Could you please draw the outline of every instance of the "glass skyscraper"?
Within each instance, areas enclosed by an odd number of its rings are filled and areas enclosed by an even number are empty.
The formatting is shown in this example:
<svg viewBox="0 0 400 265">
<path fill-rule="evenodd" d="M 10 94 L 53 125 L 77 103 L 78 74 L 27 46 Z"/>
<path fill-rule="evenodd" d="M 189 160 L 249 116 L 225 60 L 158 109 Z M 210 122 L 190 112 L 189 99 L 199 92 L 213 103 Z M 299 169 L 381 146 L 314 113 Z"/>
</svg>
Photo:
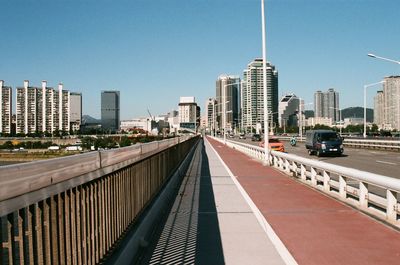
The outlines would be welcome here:
<svg viewBox="0 0 400 265">
<path fill-rule="evenodd" d="M 102 129 L 108 132 L 115 132 L 119 130 L 120 122 L 120 91 L 101 91 L 101 119 Z"/>
</svg>

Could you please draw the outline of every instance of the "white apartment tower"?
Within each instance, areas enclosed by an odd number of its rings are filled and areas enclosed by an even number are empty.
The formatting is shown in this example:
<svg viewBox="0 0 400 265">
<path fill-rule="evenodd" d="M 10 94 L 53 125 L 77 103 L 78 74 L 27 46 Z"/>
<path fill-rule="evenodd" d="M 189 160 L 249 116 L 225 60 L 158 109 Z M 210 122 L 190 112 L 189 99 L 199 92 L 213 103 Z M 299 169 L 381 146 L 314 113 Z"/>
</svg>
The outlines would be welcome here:
<svg viewBox="0 0 400 265">
<path fill-rule="evenodd" d="M 47 81 L 42 81 L 42 85 L 40 88 L 36 87 L 29 87 L 29 80 L 24 80 L 24 87 L 17 87 L 16 92 L 16 133 L 22 133 L 26 134 L 38 132 L 53 132 L 57 130 L 69 132 L 69 121 L 70 117 L 69 108 L 69 91 L 63 90 L 62 84 L 59 84 L 58 91 L 52 88 L 47 86 Z"/>
<path fill-rule="evenodd" d="M 400 76 L 390 76 L 384 78 L 383 88 L 384 102 L 384 123 L 389 124 L 392 129 L 400 130 Z"/>
<path fill-rule="evenodd" d="M 256 128 L 259 123 L 263 129 L 264 125 L 264 108 L 263 75 L 263 59 L 258 58 L 249 63 L 243 74 L 243 81 L 240 98 L 241 98 L 241 128 L 247 132 L 250 132 Z M 268 108 L 267 112 L 271 114 L 273 118 L 272 119 L 275 125 L 278 121 L 278 72 L 271 63 L 267 62 L 266 74 L 267 76 L 267 94 Z"/>
<path fill-rule="evenodd" d="M 0 133 L 3 134 L 10 134 L 11 132 L 11 124 L 12 104 L 12 91 L 11 87 L 5 86 L 4 85 L 4 81 L 0 79 Z"/>
<path fill-rule="evenodd" d="M 383 91 L 378 91 L 374 98 L 374 122 L 381 130 L 384 126 L 384 95 Z"/>
</svg>

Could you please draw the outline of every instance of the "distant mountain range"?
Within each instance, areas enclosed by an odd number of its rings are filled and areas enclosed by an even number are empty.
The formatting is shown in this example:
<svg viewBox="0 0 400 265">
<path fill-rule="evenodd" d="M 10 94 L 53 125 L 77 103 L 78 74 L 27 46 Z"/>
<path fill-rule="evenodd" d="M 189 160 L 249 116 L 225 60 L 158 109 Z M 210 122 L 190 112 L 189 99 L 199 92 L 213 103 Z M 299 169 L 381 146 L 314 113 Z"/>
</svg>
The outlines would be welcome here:
<svg viewBox="0 0 400 265">
<path fill-rule="evenodd" d="M 88 115 L 83 115 L 82 118 L 82 124 L 86 124 L 101 123 L 101 120 L 99 119 L 94 118 Z"/>
<path fill-rule="evenodd" d="M 349 118 L 363 118 L 364 116 L 364 108 L 362 107 L 350 107 L 342 110 L 342 119 Z M 367 108 L 366 111 L 366 116 L 367 122 L 373 122 L 373 116 L 374 114 L 373 109 Z M 312 110 L 306 110 L 304 113 L 306 118 L 313 117 L 314 117 L 314 111 Z"/>
</svg>

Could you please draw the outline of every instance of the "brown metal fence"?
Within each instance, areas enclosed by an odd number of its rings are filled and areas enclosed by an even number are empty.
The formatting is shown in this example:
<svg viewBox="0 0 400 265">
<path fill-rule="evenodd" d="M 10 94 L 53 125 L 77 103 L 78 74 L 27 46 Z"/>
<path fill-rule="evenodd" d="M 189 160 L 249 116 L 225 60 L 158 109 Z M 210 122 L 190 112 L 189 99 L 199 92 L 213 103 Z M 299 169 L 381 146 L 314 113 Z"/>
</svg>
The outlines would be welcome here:
<svg viewBox="0 0 400 265">
<path fill-rule="evenodd" d="M 49 192 L 50 186 L 42 187 L 31 192 L 3 200 L 0 210 L 3 215 L 0 219 L 0 264 L 99 264 L 111 251 L 135 221 L 143 210 L 157 194 L 164 184 L 197 141 L 196 137 L 174 144 L 158 144 L 158 149 L 162 146 L 161 151 L 152 149 L 146 153 L 141 152 L 142 159 L 126 165 L 126 161 L 120 161 L 116 164 L 100 167 L 93 172 L 87 172 L 78 178 L 90 176 L 89 181 L 73 186 L 73 177 L 53 185 L 53 189 Z M 0 176 L 0 185 L 12 185 L 3 181 L 6 176 Z M 10 172 L 10 169 L 1 171 L 0 173 Z M 25 205 L 15 209 L 15 205 Z"/>
</svg>

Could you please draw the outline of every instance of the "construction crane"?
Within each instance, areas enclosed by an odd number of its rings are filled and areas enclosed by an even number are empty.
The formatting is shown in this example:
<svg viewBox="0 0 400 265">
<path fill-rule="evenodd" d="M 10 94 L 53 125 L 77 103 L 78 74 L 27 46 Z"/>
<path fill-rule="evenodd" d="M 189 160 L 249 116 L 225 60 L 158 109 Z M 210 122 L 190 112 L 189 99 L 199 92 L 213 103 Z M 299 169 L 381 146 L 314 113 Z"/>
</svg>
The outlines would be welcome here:
<svg viewBox="0 0 400 265">
<path fill-rule="evenodd" d="M 147 111 L 150 116 L 151 120 L 154 121 L 155 120 L 153 116 L 151 114 L 149 110 L 149 108 L 147 108 Z"/>
</svg>

